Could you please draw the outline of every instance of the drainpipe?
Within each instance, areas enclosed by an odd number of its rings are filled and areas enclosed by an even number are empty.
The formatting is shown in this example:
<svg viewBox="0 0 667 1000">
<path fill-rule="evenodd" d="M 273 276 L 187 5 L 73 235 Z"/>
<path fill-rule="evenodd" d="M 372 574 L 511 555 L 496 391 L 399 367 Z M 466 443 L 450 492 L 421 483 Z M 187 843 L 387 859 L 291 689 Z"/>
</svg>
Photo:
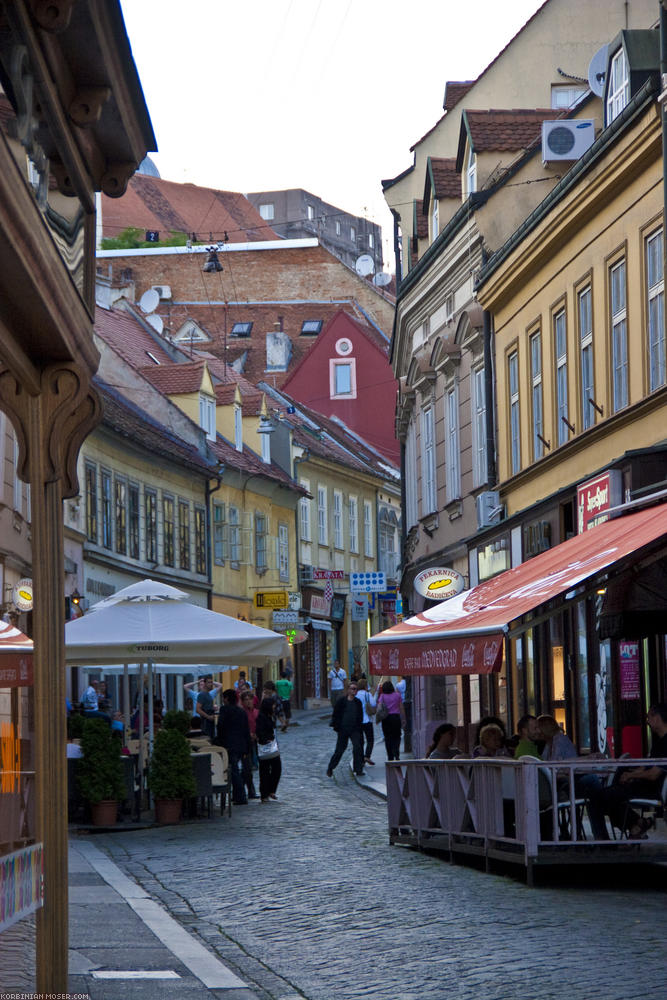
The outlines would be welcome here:
<svg viewBox="0 0 667 1000">
<path fill-rule="evenodd" d="M 489 489 L 493 489 L 497 482 L 497 474 L 495 448 L 495 435 L 494 431 L 495 403 L 492 340 L 492 319 L 489 310 L 483 310 L 483 347 L 485 390 L 485 421 L 487 464 L 487 480 Z"/>
<path fill-rule="evenodd" d="M 665 224 L 667 220 L 667 109 L 666 105 L 667 99 L 667 12 L 665 8 L 665 0 L 660 3 L 660 57 L 661 91 L 659 99 L 661 107 L 663 178 L 663 275 L 667 278 L 667 228 Z"/>
<path fill-rule="evenodd" d="M 206 482 L 205 493 L 206 501 L 205 508 L 206 530 L 206 536 L 209 541 L 207 548 L 207 576 L 209 585 L 208 589 L 207 606 L 210 611 L 212 608 L 212 557 L 214 542 L 211 531 L 211 499 L 212 495 L 220 490 L 222 483 L 222 475 L 224 472 L 224 466 L 219 462 L 217 482 L 215 487 L 210 486 L 208 480 Z"/>
</svg>

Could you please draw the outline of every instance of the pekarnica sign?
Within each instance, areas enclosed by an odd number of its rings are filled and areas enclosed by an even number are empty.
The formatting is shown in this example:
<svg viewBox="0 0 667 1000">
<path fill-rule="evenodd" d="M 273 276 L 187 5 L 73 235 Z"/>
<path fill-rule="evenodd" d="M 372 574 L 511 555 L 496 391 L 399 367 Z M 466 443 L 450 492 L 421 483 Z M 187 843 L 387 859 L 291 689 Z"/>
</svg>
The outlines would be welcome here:
<svg viewBox="0 0 667 1000">
<path fill-rule="evenodd" d="M 414 578 L 414 587 L 417 593 L 426 598 L 440 601 L 450 599 L 464 590 L 465 582 L 463 576 L 453 569 L 447 568 L 434 567 L 422 571 Z"/>
</svg>

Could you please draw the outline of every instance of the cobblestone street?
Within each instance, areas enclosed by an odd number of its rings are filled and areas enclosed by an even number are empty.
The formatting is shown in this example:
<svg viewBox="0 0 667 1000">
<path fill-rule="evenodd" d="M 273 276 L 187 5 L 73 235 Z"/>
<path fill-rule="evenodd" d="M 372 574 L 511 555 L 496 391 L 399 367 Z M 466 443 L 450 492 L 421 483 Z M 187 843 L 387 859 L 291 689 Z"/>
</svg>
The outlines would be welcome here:
<svg viewBox="0 0 667 1000">
<path fill-rule="evenodd" d="M 626 1000 L 665 997 L 665 870 L 556 874 L 530 890 L 519 879 L 489 874 L 389 845 L 386 828 L 386 803 L 355 783 L 349 768 L 349 750 L 331 780 L 324 776 L 334 733 L 321 718 L 307 720 L 281 738 L 283 770 L 278 803 L 235 808 L 233 816 L 97 837 L 93 841 L 254 990 L 261 1000 L 305 997 L 309 1000 L 538 1000 Z"/>
</svg>

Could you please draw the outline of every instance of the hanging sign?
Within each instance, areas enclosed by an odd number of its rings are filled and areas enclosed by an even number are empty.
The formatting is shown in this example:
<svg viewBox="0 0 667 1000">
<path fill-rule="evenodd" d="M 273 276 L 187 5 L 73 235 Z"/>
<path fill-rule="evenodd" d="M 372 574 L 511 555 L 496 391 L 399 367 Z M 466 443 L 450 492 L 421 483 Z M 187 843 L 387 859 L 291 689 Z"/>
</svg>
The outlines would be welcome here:
<svg viewBox="0 0 667 1000">
<path fill-rule="evenodd" d="M 287 592 L 257 592 L 254 596 L 254 604 L 255 608 L 280 609 L 287 609 L 289 604 Z"/>
<path fill-rule="evenodd" d="M 368 618 L 369 609 L 368 608 L 368 599 L 366 595 L 353 595 L 351 605 L 351 621 L 366 621 Z"/>
<path fill-rule="evenodd" d="M 32 579 L 28 578 L 20 579 L 14 586 L 13 591 L 13 601 L 16 607 L 21 611 L 30 611 L 33 607 L 33 590 Z"/>
<path fill-rule="evenodd" d="M 453 569 L 436 567 L 427 569 L 416 575 L 414 582 L 414 587 L 417 593 L 424 597 L 438 601 L 450 599 L 463 591 L 465 584 L 463 576 Z"/>
</svg>

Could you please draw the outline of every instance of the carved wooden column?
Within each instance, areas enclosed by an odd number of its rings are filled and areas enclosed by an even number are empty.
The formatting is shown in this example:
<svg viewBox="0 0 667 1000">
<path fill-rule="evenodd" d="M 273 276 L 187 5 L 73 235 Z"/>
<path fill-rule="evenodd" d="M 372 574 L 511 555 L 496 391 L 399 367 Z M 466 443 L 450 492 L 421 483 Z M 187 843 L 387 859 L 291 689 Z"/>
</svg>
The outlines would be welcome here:
<svg viewBox="0 0 667 1000">
<path fill-rule="evenodd" d="M 48 367 L 41 372 L 39 394 L 30 394 L 8 369 L 0 372 L 0 406 L 11 417 L 19 442 L 19 476 L 31 486 L 34 613 L 34 686 L 37 837 L 44 846 L 45 906 L 37 911 L 37 991 L 43 993 L 66 993 L 68 976 L 68 872 L 64 612 L 63 498 L 77 494 L 76 460 L 82 442 L 98 422 L 101 409 L 97 395 L 91 387 L 88 373 L 72 363 Z"/>
</svg>

